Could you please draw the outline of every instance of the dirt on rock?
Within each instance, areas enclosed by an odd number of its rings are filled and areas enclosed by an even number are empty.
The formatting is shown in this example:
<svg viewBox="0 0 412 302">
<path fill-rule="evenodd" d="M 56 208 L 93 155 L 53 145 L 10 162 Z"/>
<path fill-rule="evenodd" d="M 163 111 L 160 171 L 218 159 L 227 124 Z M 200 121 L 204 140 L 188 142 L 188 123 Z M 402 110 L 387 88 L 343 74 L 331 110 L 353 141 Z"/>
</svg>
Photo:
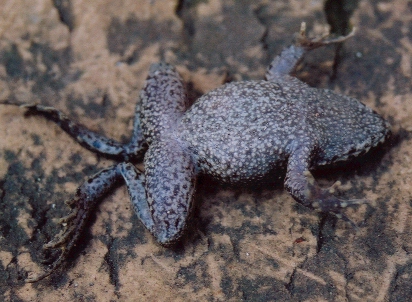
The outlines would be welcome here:
<svg viewBox="0 0 412 302">
<path fill-rule="evenodd" d="M 67 214 L 69 209 L 63 202 L 74 195 L 76 188 L 92 174 L 114 163 L 84 149 L 53 123 L 36 116 L 27 116 L 21 108 L 0 104 L 0 300 L 7 301 L 404 301 L 409 301 L 412 296 L 412 39 L 412 7 L 408 1 L 363 1 L 338 8 L 348 20 L 339 23 L 357 27 L 356 35 L 339 48 L 325 47 L 307 55 L 296 71 L 297 76 L 313 86 L 330 89 L 359 99 L 391 122 L 394 134 L 388 143 L 364 157 L 347 165 L 317 172 L 316 176 L 323 186 L 329 186 L 339 179 L 342 183 L 340 195 L 343 199 L 364 198 L 370 202 L 347 210 L 346 214 L 359 225 L 359 230 L 331 215 L 319 214 L 298 204 L 283 189 L 281 178 L 273 184 L 248 188 L 223 186 L 205 177 L 200 178 L 196 198 L 197 208 L 189 233 L 178 246 L 170 249 L 159 246 L 134 215 L 125 186 L 120 186 L 99 204 L 85 232 L 66 264 L 49 277 L 36 283 L 25 283 L 24 278 L 48 268 L 42 261 L 57 256 L 55 251 L 43 252 L 41 247 L 58 233 L 61 227 L 53 220 Z M 161 60 L 174 64 L 188 84 L 191 100 L 227 81 L 262 78 L 271 59 L 291 42 L 302 21 L 306 22 L 310 35 L 328 32 L 327 22 L 335 19 L 325 15 L 324 0 L 285 1 L 210 0 L 206 1 L 170 0 L 53 0 L 0 0 L 0 100 L 43 104 L 56 107 L 89 128 L 121 141 L 126 141 L 131 133 L 134 108 L 150 65 Z"/>
</svg>

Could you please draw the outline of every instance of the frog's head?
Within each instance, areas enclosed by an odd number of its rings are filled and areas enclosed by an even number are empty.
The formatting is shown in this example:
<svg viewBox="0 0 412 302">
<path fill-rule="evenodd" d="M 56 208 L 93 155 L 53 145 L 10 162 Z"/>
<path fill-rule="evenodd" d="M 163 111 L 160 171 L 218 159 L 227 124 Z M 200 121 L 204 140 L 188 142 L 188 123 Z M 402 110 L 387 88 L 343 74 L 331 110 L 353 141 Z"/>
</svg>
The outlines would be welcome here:
<svg viewBox="0 0 412 302">
<path fill-rule="evenodd" d="M 181 228 L 178 230 L 176 229 L 172 230 L 173 234 L 167 229 L 159 230 L 159 229 L 154 233 L 153 234 L 155 237 L 157 242 L 161 245 L 165 247 L 172 247 L 176 245 L 182 239 L 183 233 L 186 229 L 187 228 Z"/>
<path fill-rule="evenodd" d="M 323 165 L 346 160 L 366 153 L 371 149 L 384 142 L 390 135 L 390 124 L 377 113 L 354 98 L 340 96 L 331 98 L 327 108 L 322 108 L 324 114 L 316 121 L 316 125 L 323 129 L 320 140 L 321 144 L 320 149 L 321 154 L 318 158 L 317 165 Z M 330 97 L 332 93 L 328 92 Z"/>
</svg>

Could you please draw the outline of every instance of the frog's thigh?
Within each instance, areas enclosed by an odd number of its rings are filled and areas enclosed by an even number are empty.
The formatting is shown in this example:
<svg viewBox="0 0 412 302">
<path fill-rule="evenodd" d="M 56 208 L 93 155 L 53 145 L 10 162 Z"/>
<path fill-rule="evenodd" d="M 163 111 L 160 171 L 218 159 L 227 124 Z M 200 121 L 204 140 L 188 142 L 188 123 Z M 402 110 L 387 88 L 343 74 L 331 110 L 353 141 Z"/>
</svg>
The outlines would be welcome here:
<svg viewBox="0 0 412 302">
<path fill-rule="evenodd" d="M 121 172 L 126 181 L 133 205 L 139 218 L 160 243 L 167 244 L 179 239 L 186 226 L 188 216 L 191 210 L 192 203 L 195 184 L 195 170 L 193 161 L 188 150 L 177 142 L 172 140 L 161 140 L 151 144 L 145 156 L 145 175 L 141 174 L 130 164 L 123 164 Z"/>
</svg>

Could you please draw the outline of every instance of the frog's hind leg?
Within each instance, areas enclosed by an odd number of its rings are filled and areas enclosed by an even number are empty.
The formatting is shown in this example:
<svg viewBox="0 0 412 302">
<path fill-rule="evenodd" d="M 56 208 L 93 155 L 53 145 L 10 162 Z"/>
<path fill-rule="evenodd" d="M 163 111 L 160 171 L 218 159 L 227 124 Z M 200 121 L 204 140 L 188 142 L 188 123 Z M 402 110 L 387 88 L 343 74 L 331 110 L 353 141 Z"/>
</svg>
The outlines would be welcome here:
<svg viewBox="0 0 412 302">
<path fill-rule="evenodd" d="M 334 188 L 324 189 L 319 187 L 309 170 L 310 156 L 309 147 L 302 147 L 292 153 L 292 154 L 289 158 L 286 177 L 285 180 L 285 188 L 297 201 L 305 206 L 322 212 L 331 213 L 342 219 L 351 223 L 355 227 L 357 226 L 342 212 L 346 207 L 361 204 L 367 202 L 366 200 L 357 199 L 351 200 L 342 200 L 333 195 L 334 191 Z"/>
<path fill-rule="evenodd" d="M 180 145 L 176 140 L 163 140 L 152 143 L 145 157 L 145 170 L 144 174 L 131 164 L 126 162 L 115 165 L 101 171 L 91 177 L 78 188 L 74 199 L 67 203 L 73 208 L 66 217 L 61 218 L 60 222 L 66 224 L 65 228 L 51 241 L 43 247 L 48 249 L 61 247 L 62 252 L 58 258 L 47 271 L 37 276 L 28 278 L 26 282 L 36 282 L 48 276 L 62 264 L 77 241 L 85 225 L 97 202 L 106 194 L 123 178 L 127 186 L 135 212 L 142 223 L 156 238 L 161 244 L 166 245 L 172 244 L 181 237 L 186 227 L 187 219 L 191 210 L 196 178 L 195 166 L 188 149 Z"/>
<path fill-rule="evenodd" d="M 133 206 L 139 218 L 145 226 L 155 237 L 160 244 L 165 245 L 169 245 L 174 243 L 179 240 L 185 230 L 188 218 L 191 212 L 196 176 L 194 163 L 188 150 L 177 142 L 172 140 L 165 141 L 163 140 L 152 143 L 145 156 L 145 170 L 144 175 L 130 163 L 124 163 L 120 164 L 122 174 L 126 182 Z"/>
<path fill-rule="evenodd" d="M 132 137 L 129 143 L 125 144 L 115 141 L 88 129 L 83 125 L 73 122 L 64 114 L 60 111 L 52 107 L 38 104 L 24 104 L 14 103 L 6 101 L 2 101 L 0 104 L 13 105 L 19 106 L 28 110 L 28 113 L 40 115 L 54 122 L 83 146 L 90 150 L 107 156 L 116 157 L 124 160 L 137 159 L 142 159 L 146 146 L 144 138 L 141 129 L 138 115 L 135 116 L 134 127 Z"/>
<path fill-rule="evenodd" d="M 276 56 L 269 66 L 267 70 L 265 78 L 269 81 L 280 81 L 291 73 L 307 51 L 330 44 L 340 43 L 353 36 L 354 35 L 354 31 L 347 35 L 335 38 L 329 38 L 325 37 L 310 39 L 306 36 L 306 24 L 303 22 L 301 26 L 301 30 L 296 36 L 295 43 L 282 51 L 280 55 Z"/>
<path fill-rule="evenodd" d="M 44 245 L 44 249 L 61 248 L 62 252 L 58 258 L 47 271 L 37 276 L 26 279 L 26 282 L 36 282 L 48 276 L 60 266 L 65 260 L 73 247 L 76 243 L 85 225 L 97 202 L 115 186 L 116 182 L 121 179 L 121 174 L 118 165 L 114 165 L 99 172 L 91 177 L 78 188 L 76 193 L 75 198 L 66 203 L 73 208 L 67 216 L 60 219 L 59 222 L 66 225 L 62 231 L 51 241 Z"/>
</svg>

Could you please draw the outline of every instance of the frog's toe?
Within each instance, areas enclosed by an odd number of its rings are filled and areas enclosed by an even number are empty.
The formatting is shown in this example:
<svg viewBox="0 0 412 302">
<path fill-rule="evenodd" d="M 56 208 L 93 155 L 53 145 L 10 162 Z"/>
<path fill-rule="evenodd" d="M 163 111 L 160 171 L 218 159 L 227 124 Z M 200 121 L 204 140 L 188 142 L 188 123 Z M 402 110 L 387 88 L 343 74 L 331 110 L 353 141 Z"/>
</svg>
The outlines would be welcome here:
<svg viewBox="0 0 412 302">
<path fill-rule="evenodd" d="M 359 231 L 359 228 L 357 224 L 343 213 L 342 210 L 346 208 L 351 206 L 364 204 L 369 202 L 369 200 L 365 199 L 357 199 L 343 200 L 339 199 L 340 201 L 340 207 L 334 211 L 332 211 L 328 212 L 333 214 L 338 218 L 344 220 L 344 221 L 349 223 L 356 231 Z"/>
<path fill-rule="evenodd" d="M 56 270 L 63 262 L 66 258 L 70 250 L 70 247 L 67 248 L 66 242 L 69 242 L 69 246 L 72 241 L 74 240 L 69 238 L 72 237 L 73 230 L 67 232 L 67 228 L 59 234 L 51 241 L 43 246 L 43 249 L 61 248 L 61 252 L 58 258 L 51 263 L 48 269 L 39 274 L 35 274 L 31 273 L 28 276 L 25 280 L 25 282 L 30 283 L 38 282 L 48 276 Z M 50 263 L 48 259 L 46 259 L 41 262 L 44 263 Z"/>
<path fill-rule="evenodd" d="M 329 212 L 333 214 L 338 218 L 341 219 L 348 223 L 357 231 L 359 231 L 359 228 L 357 224 L 343 213 L 341 212 L 336 213 L 332 212 Z"/>
<path fill-rule="evenodd" d="M 25 280 L 25 282 L 30 283 L 34 283 L 39 281 L 45 278 L 53 273 L 62 263 L 65 259 L 67 255 L 67 252 L 64 248 L 63 251 L 60 255 L 58 259 L 52 263 L 51 267 L 47 270 L 39 274 L 30 274 L 30 272 L 28 276 Z"/>
<path fill-rule="evenodd" d="M 369 202 L 369 200 L 365 199 L 355 199 L 345 200 L 339 199 L 340 201 L 340 207 L 343 208 L 349 207 L 351 206 L 364 204 Z"/>
<path fill-rule="evenodd" d="M 355 28 L 353 28 L 351 32 L 345 36 L 331 37 L 329 35 L 325 35 L 318 38 L 308 38 L 306 34 L 306 23 L 302 21 L 300 32 L 296 35 L 295 39 L 295 43 L 300 47 L 305 48 L 303 49 L 309 50 L 324 46 L 326 45 L 340 43 L 354 36 L 355 32 Z"/>
<path fill-rule="evenodd" d="M 68 223 L 73 220 L 76 216 L 77 214 L 77 210 L 75 209 L 73 209 L 69 214 L 63 217 L 54 219 L 54 222 L 58 224 L 62 224 L 63 225 Z"/>
<path fill-rule="evenodd" d="M 57 219 L 55 219 L 56 223 L 62 224 L 64 227 L 51 241 L 43 245 L 43 249 L 49 249 L 58 248 L 64 246 L 67 242 L 68 246 L 73 239 L 73 238 L 77 238 L 76 232 L 79 232 L 79 226 L 83 226 L 84 223 L 81 218 L 83 212 L 78 209 L 80 208 L 73 208 L 68 215 Z M 78 202 L 77 198 L 75 198 L 69 203 L 74 203 Z M 68 202 L 65 203 L 68 204 Z"/>
<path fill-rule="evenodd" d="M 353 199 L 347 200 L 341 199 L 337 197 L 333 194 L 336 188 L 331 188 L 337 184 L 327 189 L 319 189 L 319 188 L 312 190 L 311 195 L 313 201 L 312 201 L 311 205 L 313 208 L 323 212 L 331 212 L 335 213 L 343 209 L 351 206 L 363 204 L 369 201 L 365 199 Z"/>
<path fill-rule="evenodd" d="M 336 181 L 336 182 L 332 184 L 328 189 L 327 187 L 327 191 L 331 194 L 334 194 L 341 186 L 341 181 Z"/>
<path fill-rule="evenodd" d="M 62 247 L 64 244 L 68 242 L 73 235 L 75 231 L 76 228 L 74 226 L 70 226 L 68 227 L 67 227 L 63 230 L 57 235 L 56 235 L 54 239 L 47 243 L 43 245 L 43 249 L 50 249 Z"/>
<path fill-rule="evenodd" d="M 315 197 L 316 199 L 312 202 L 311 206 L 315 209 L 322 212 L 334 214 L 338 218 L 343 220 L 349 223 L 356 229 L 358 229 L 357 225 L 342 212 L 345 208 L 353 206 L 363 204 L 369 201 L 366 199 L 356 199 L 344 200 L 339 198 L 330 193 L 330 188 L 324 189 L 319 190 Z"/>
</svg>

